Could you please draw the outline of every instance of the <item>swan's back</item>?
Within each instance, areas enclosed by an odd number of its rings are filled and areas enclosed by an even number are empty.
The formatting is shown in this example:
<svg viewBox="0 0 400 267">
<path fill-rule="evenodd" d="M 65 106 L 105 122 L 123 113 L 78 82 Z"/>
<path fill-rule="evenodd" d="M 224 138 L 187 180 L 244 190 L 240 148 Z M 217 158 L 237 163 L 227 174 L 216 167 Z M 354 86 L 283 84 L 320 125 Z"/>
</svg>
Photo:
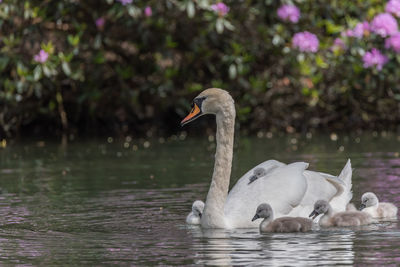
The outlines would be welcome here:
<svg viewBox="0 0 400 267">
<path fill-rule="evenodd" d="M 271 160 L 258 165 L 246 173 L 236 184 L 229 193 L 224 207 L 226 223 L 231 228 L 237 228 L 258 227 L 258 222 L 250 222 L 253 215 L 253 209 L 261 203 L 268 203 L 272 206 L 277 217 L 281 217 L 291 212 L 293 208 L 299 205 L 307 189 L 307 184 L 303 172 L 308 167 L 308 163 L 299 162 L 286 165 L 277 161 Z M 267 172 L 266 176 L 259 179 L 248 185 L 249 177 L 253 174 L 253 170 L 260 167 L 264 168 Z"/>
<path fill-rule="evenodd" d="M 260 232 L 273 232 L 277 233 L 298 232 L 306 232 L 311 230 L 312 226 L 312 221 L 306 218 L 298 217 L 283 217 L 276 219 L 264 227 L 260 224 Z"/>
<path fill-rule="evenodd" d="M 332 216 L 329 220 L 331 225 L 327 225 L 330 226 L 337 226 L 341 227 L 354 226 L 367 225 L 372 223 L 372 217 L 368 214 L 363 212 L 357 211 L 348 211 L 344 212 L 340 212 Z"/>
<path fill-rule="evenodd" d="M 378 218 L 396 218 L 397 216 L 398 209 L 394 204 L 385 202 L 380 202 L 378 207 L 377 210 Z"/>
</svg>

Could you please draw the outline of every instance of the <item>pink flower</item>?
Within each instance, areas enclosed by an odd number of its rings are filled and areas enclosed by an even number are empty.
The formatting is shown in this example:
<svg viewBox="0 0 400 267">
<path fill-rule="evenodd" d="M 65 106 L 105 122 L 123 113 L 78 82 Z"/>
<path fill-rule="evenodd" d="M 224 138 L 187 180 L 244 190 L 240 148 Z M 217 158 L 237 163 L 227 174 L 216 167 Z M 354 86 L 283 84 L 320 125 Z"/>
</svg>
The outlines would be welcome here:
<svg viewBox="0 0 400 267">
<path fill-rule="evenodd" d="M 368 34 L 370 30 L 370 26 L 368 22 L 366 21 L 358 23 L 352 30 L 346 30 L 342 36 L 353 37 L 360 39 L 364 36 L 362 35 Z"/>
<path fill-rule="evenodd" d="M 105 19 L 102 17 L 98 18 L 97 18 L 95 22 L 97 28 L 101 30 L 102 29 L 104 28 L 105 23 Z"/>
<path fill-rule="evenodd" d="M 152 16 L 152 8 L 150 6 L 146 6 L 146 7 L 144 11 L 145 16 L 148 17 Z"/>
<path fill-rule="evenodd" d="M 49 54 L 42 49 L 41 49 L 39 53 L 38 54 L 34 56 L 34 60 L 39 63 L 45 63 L 47 61 Z"/>
<path fill-rule="evenodd" d="M 293 36 L 292 43 L 293 46 L 303 52 L 313 52 L 313 53 L 317 52 L 319 45 L 319 41 L 316 35 L 313 34 L 307 31 L 303 31 L 305 32 L 301 32 L 297 33 Z"/>
<path fill-rule="evenodd" d="M 277 10 L 277 14 L 280 19 L 285 21 L 289 21 L 293 23 L 297 23 L 299 20 L 300 16 L 300 12 L 299 8 L 294 5 L 283 5 Z"/>
<path fill-rule="evenodd" d="M 388 1 L 385 8 L 385 12 L 394 14 L 395 15 L 398 17 L 400 17 L 400 0 L 391 0 L 389 1 Z"/>
<path fill-rule="evenodd" d="M 385 48 L 390 49 L 388 48 L 392 48 L 395 52 L 399 53 L 400 51 L 400 33 L 397 33 L 393 35 L 385 40 Z"/>
<path fill-rule="evenodd" d="M 132 3 L 132 0 L 116 0 L 119 1 L 122 5 L 126 5 Z"/>
<path fill-rule="evenodd" d="M 347 48 L 347 47 L 342 39 L 338 38 L 337 37 L 334 41 L 333 46 L 332 44 L 331 50 L 335 50 L 337 49 L 342 50 L 346 50 Z"/>
<path fill-rule="evenodd" d="M 211 5 L 211 9 L 215 12 L 219 14 L 220 16 L 224 16 L 228 13 L 230 9 L 227 5 L 222 2 L 219 2 L 219 3 Z"/>
<path fill-rule="evenodd" d="M 362 59 L 364 63 L 363 65 L 365 67 L 363 68 L 376 67 L 377 70 L 382 70 L 382 67 L 388 62 L 388 58 L 375 48 L 374 48 L 370 51 L 365 53 L 365 54 Z"/>
<path fill-rule="evenodd" d="M 366 21 L 365 21 L 357 24 L 353 30 L 353 36 L 359 39 L 361 39 L 366 32 L 369 32 L 370 28 L 369 23 Z"/>
<path fill-rule="evenodd" d="M 395 33 L 397 33 L 398 29 L 397 21 L 396 20 L 391 14 L 387 13 L 381 13 L 374 17 L 373 21 L 371 23 L 371 31 L 381 36 L 382 37 L 386 37 L 391 35 Z"/>
</svg>

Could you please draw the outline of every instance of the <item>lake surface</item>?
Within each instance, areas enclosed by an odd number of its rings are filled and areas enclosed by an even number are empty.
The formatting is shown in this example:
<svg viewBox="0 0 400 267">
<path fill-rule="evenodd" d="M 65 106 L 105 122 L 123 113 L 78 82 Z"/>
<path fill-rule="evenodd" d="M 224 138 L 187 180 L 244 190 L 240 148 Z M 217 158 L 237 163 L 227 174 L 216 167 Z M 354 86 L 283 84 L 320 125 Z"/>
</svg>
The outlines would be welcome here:
<svg viewBox="0 0 400 267">
<path fill-rule="evenodd" d="M 154 265 L 239 265 L 266 266 L 305 265 L 309 266 L 346 265 L 398 266 L 400 262 L 400 226 L 398 222 L 383 222 L 364 227 L 320 229 L 304 234 L 259 234 L 258 229 L 224 230 L 206 230 L 185 225 L 185 219 L 195 199 L 205 200 L 212 172 L 215 145 L 212 137 L 197 138 L 184 135 L 165 139 L 114 141 L 110 139 L 85 142 L 74 141 L 67 145 L 45 142 L 29 142 L 10 144 L 5 148 L 0 148 L 0 264 L 51 265 L 106 265 L 111 264 L 141 266 Z M 295 161 L 306 161 L 310 163 L 309 169 L 322 171 L 337 175 L 346 162 L 347 158 L 351 158 L 354 170 L 353 177 L 354 202 L 358 207 L 361 194 L 367 191 L 374 191 L 382 201 L 392 202 L 400 207 L 400 139 L 394 135 L 371 135 L 345 137 L 329 135 L 310 138 L 290 136 L 266 138 L 248 138 L 239 136 L 236 140 L 231 185 L 250 168 L 267 159 L 276 159 L 287 163 Z"/>
</svg>

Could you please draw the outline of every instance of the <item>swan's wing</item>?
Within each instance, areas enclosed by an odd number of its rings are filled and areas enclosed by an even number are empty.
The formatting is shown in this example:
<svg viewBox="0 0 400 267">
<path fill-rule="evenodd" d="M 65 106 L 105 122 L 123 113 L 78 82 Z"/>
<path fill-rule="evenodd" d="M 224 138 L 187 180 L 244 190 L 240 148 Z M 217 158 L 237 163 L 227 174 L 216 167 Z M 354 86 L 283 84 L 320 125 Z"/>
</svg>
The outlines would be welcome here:
<svg viewBox="0 0 400 267">
<path fill-rule="evenodd" d="M 352 171 L 350 162 L 349 160 L 338 177 L 325 173 L 305 170 L 304 174 L 307 180 L 307 191 L 304 198 L 299 206 L 294 209 L 290 214 L 290 216 L 297 216 L 306 217 L 313 211 L 313 206 L 317 200 L 323 199 L 329 202 L 335 212 L 345 211 L 347 205 L 350 201 L 352 197 L 351 186 L 351 179 Z"/>
<path fill-rule="evenodd" d="M 226 221 L 229 226 L 233 228 L 239 228 L 258 227 L 260 221 L 251 222 L 256 210 L 257 206 L 262 203 L 267 203 L 271 205 L 274 211 L 275 217 L 280 217 L 291 212 L 293 208 L 299 205 L 302 200 L 307 189 L 307 183 L 303 172 L 308 167 L 308 163 L 299 162 L 286 165 L 277 161 L 271 160 L 258 164 L 255 168 L 262 167 L 269 170 L 265 176 L 248 185 L 249 178 L 253 173 L 254 168 L 245 174 L 236 184 L 229 193 L 224 209 Z"/>
<path fill-rule="evenodd" d="M 336 194 L 330 202 L 330 204 L 333 210 L 338 212 L 347 210 L 346 209 L 347 205 L 351 200 L 353 195 L 352 190 L 352 173 L 351 162 L 349 159 L 341 172 L 337 178 L 340 182 L 343 182 L 342 189 L 344 189 L 337 194 Z"/>
<path fill-rule="evenodd" d="M 304 176 L 306 177 L 308 188 L 307 186 L 307 191 L 304 198 L 301 202 L 301 206 L 309 206 L 309 205 L 313 206 L 317 200 L 323 199 L 329 202 L 333 197 L 337 195 L 339 190 L 343 193 L 343 185 L 340 184 L 339 180 L 335 177 L 331 175 L 327 175 L 319 172 L 304 170 Z"/>
</svg>

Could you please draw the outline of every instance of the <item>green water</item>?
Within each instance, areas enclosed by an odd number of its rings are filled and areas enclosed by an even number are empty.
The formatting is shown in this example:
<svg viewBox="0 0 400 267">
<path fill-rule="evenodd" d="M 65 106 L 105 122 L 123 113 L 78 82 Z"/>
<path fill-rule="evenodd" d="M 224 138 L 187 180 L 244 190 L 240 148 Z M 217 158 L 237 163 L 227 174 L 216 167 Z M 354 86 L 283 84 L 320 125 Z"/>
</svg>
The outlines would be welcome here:
<svg viewBox="0 0 400 267">
<path fill-rule="evenodd" d="M 109 143 L 105 140 L 82 142 L 75 141 L 68 144 L 27 142 L 9 145 L 0 150 L 0 264 L 55 265 L 106 265 L 110 264 L 139 266 L 154 265 L 255 265 L 266 266 L 299 265 L 318 266 L 338 264 L 343 265 L 400 265 L 400 228 L 397 222 L 383 222 L 361 228 L 323 229 L 304 234 L 259 234 L 257 229 L 237 230 L 205 230 L 185 225 L 185 219 L 195 199 L 205 200 L 212 172 L 215 143 L 206 138 L 188 137 L 183 140 L 176 138 L 172 140 L 154 139 L 143 145 L 144 141 L 118 142 Z M 338 174 L 348 158 L 352 158 L 354 202 L 358 205 L 360 196 L 364 191 L 373 191 L 383 200 L 400 205 L 400 141 L 396 136 L 376 137 L 367 135 L 359 137 L 340 137 L 336 142 L 328 136 L 321 136 L 308 139 L 289 136 L 266 138 L 252 138 L 238 137 L 236 142 L 231 185 L 249 169 L 266 159 L 276 159 L 287 163 L 300 160 L 310 162 L 309 169 Z"/>
</svg>

